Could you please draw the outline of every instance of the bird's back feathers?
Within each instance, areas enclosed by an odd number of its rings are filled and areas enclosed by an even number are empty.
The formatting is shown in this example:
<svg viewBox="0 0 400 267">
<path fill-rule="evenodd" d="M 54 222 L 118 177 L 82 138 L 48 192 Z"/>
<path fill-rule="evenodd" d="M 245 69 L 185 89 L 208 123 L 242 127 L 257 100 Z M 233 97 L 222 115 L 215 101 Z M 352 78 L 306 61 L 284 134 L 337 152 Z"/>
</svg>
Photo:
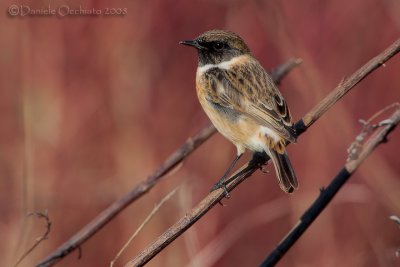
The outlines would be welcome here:
<svg viewBox="0 0 400 267">
<path fill-rule="evenodd" d="M 225 68 L 211 67 L 198 78 L 200 83 L 205 83 L 204 87 L 212 89 L 205 92 L 205 98 L 213 103 L 236 111 L 241 115 L 247 116 L 254 120 L 262 126 L 268 127 L 274 130 L 285 140 L 291 142 L 295 142 L 296 136 L 292 126 L 293 124 L 290 112 L 284 99 L 274 84 L 272 80 L 259 63 L 255 59 L 248 55 L 246 55 L 247 60 L 243 60 L 233 65 L 229 68 Z"/>
</svg>

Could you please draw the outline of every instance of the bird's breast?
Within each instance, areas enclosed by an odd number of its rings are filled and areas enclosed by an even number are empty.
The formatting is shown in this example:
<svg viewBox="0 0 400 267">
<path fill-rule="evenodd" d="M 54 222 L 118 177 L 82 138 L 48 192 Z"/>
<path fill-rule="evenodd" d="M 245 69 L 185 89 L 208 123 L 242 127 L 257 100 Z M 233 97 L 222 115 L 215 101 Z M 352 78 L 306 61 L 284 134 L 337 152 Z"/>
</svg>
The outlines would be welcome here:
<svg viewBox="0 0 400 267">
<path fill-rule="evenodd" d="M 260 126 L 252 120 L 243 114 L 230 108 L 225 107 L 211 101 L 207 98 L 202 89 L 198 90 L 198 93 L 199 100 L 205 112 L 213 124 L 220 133 L 229 140 L 236 145 L 241 145 L 245 147 L 254 151 L 263 151 L 263 148 L 257 146 L 257 149 L 249 146 L 246 144 L 255 143 L 254 137 L 259 135 L 257 133 Z"/>
</svg>

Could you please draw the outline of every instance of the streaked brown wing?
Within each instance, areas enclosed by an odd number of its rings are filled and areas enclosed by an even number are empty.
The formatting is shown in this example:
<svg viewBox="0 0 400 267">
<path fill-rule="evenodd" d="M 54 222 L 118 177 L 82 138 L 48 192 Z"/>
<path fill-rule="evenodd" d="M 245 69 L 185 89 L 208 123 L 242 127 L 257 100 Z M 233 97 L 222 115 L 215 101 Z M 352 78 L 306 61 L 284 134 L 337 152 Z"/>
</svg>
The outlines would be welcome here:
<svg viewBox="0 0 400 267">
<path fill-rule="evenodd" d="M 235 110 L 256 120 L 261 125 L 274 129 L 283 138 L 291 142 L 295 142 L 296 137 L 293 129 L 291 116 L 285 101 L 270 77 L 256 60 L 250 63 L 233 67 L 229 70 L 217 69 L 219 68 L 212 69 L 206 73 L 206 80 L 208 80 L 212 89 L 207 97 L 209 101 L 227 108 Z"/>
</svg>

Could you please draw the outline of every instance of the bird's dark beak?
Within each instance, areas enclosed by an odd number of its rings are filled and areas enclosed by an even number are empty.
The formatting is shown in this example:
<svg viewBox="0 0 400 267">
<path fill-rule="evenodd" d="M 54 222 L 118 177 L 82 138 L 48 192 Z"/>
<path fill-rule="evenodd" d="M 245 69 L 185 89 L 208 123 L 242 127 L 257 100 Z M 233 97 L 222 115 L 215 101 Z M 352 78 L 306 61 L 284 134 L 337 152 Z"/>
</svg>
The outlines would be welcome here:
<svg viewBox="0 0 400 267">
<path fill-rule="evenodd" d="M 201 46 L 198 42 L 197 40 L 184 40 L 186 41 L 181 41 L 178 43 L 185 45 L 194 47 L 200 50 L 203 49 L 205 49 L 205 47 Z"/>
</svg>

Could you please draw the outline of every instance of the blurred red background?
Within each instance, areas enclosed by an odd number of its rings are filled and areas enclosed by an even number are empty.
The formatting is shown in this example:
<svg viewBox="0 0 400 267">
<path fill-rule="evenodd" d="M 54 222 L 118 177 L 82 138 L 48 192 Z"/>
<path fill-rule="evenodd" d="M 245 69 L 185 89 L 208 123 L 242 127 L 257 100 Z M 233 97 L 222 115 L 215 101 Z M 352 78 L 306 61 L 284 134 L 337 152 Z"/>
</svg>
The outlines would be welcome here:
<svg viewBox="0 0 400 267">
<path fill-rule="evenodd" d="M 206 30 L 218 28 L 237 32 L 247 41 L 254 55 L 266 69 L 271 69 L 291 57 L 301 57 L 305 62 L 285 78 L 280 88 L 288 102 L 295 120 L 299 119 L 344 78 L 400 37 L 400 3 L 395 0 L 315 1 L 172 1 L 152 0 L 144 1 L 50 1 L 51 8 L 56 9 L 65 4 L 72 8 L 126 8 L 127 14 L 120 16 L 8 16 L 7 11 L 12 4 L 26 5 L 33 9 L 48 8 L 49 1 L 1 2 L 0 69 L 0 235 L 0 266 L 11 266 L 44 230 L 44 221 L 26 217 L 26 212 L 48 210 L 52 223 L 50 238 L 39 245 L 19 266 L 33 266 L 118 198 L 126 193 L 149 174 L 188 137 L 209 123 L 197 100 L 194 85 L 197 57 L 194 50 L 178 45 L 179 40 L 193 38 Z M 319 192 L 342 167 L 347 155 L 346 150 L 360 130 L 359 119 L 366 119 L 383 107 L 400 99 L 400 57 L 397 56 L 368 77 L 324 116 L 288 150 L 300 182 L 300 188 L 292 195 L 285 195 L 276 184 L 273 167 L 268 175 L 259 172 L 232 192 L 232 198 L 225 201 L 226 207 L 217 206 L 148 264 L 148 266 L 257 266 L 295 223 Z M 400 215 L 400 160 L 399 156 L 400 134 L 398 129 L 390 135 L 390 142 L 378 148 L 356 173 L 331 204 L 282 260 L 279 266 L 399 266 L 400 259 L 395 257 L 395 250 L 400 247 L 400 230 L 388 217 L 393 214 Z M 115 265 L 120 267 L 164 231 L 207 194 L 212 185 L 223 173 L 235 154 L 235 147 L 217 133 L 188 158 L 180 169 L 160 182 L 154 189 L 128 208 L 102 230 L 82 246 L 82 259 L 75 251 L 56 266 L 107 266 L 124 243 L 163 196 L 179 185 L 179 193 L 169 201 L 143 230 Z"/>
</svg>

